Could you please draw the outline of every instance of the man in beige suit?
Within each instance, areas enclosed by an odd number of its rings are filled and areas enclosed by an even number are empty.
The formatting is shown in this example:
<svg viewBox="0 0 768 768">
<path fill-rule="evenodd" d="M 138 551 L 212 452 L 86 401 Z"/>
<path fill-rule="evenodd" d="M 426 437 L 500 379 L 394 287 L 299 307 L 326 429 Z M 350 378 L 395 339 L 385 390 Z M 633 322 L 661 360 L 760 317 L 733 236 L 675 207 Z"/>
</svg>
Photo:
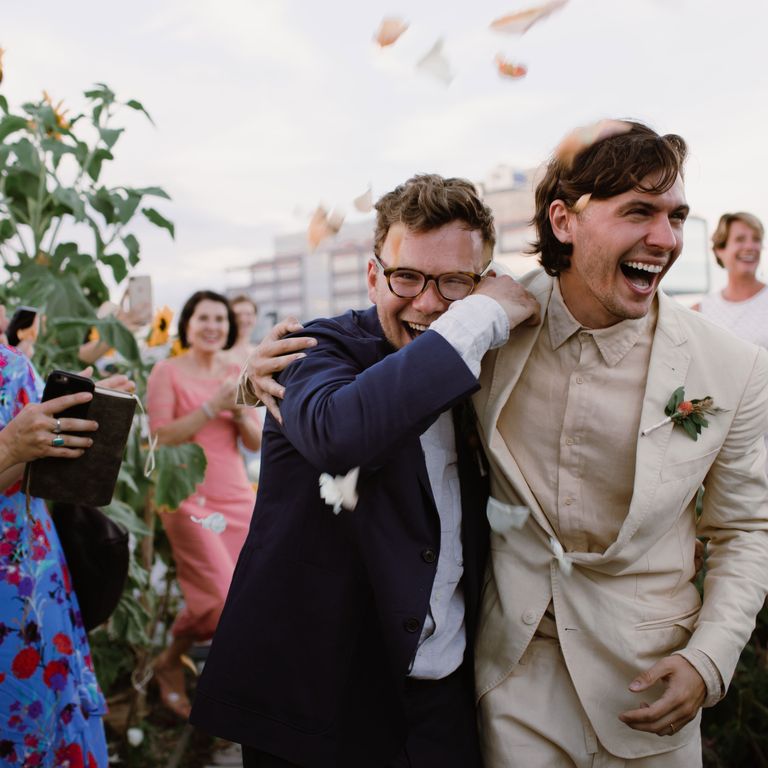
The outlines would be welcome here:
<svg viewBox="0 0 768 768">
<path fill-rule="evenodd" d="M 514 328 L 507 345 L 484 356 L 476 404 L 491 466 L 491 562 L 476 648 L 476 679 L 486 768 L 693 768 L 701 763 L 699 711 L 722 698 L 768 587 L 768 496 L 762 435 L 768 431 L 768 358 L 765 352 L 730 335 L 658 292 L 659 283 L 681 251 L 683 225 L 688 211 L 682 181 L 686 145 L 678 136 L 659 136 L 644 125 L 622 122 L 574 132 L 557 152 L 536 192 L 538 245 L 544 267 L 520 281 L 541 305 L 541 324 Z M 249 361 L 267 395 L 282 396 L 280 386 L 266 375 L 292 362 L 305 340 L 273 340 Z M 708 536 L 710 554 L 702 604 L 692 580 L 695 536 Z M 470 309 L 477 328 L 500 321 L 504 311 L 492 303 Z M 683 418 L 696 400 L 708 396 L 712 413 Z M 680 387 L 678 416 L 660 426 L 669 400 Z M 706 485 L 702 517 L 696 521 L 695 499 L 702 482 Z M 469 306 L 456 300 L 447 312 L 457 322 Z"/>
<path fill-rule="evenodd" d="M 484 357 L 480 392 L 474 397 L 492 468 L 491 494 L 507 512 L 531 511 L 522 529 L 510 526 L 503 511 L 492 519 L 492 565 L 485 593 L 475 658 L 485 764 L 492 767 L 690 768 L 701 764 L 700 709 L 721 699 L 765 597 L 768 580 L 768 496 L 762 435 L 768 430 L 768 358 L 765 352 L 722 331 L 656 290 L 682 248 L 683 225 L 688 211 L 681 179 L 687 146 L 677 135 L 660 136 L 643 125 L 621 121 L 574 133 L 560 146 L 536 191 L 537 246 L 543 267 L 520 281 L 542 305 L 542 324 L 514 329 L 506 346 Z M 709 538 L 709 558 L 702 602 L 693 583 L 695 536 Z M 670 398 L 679 387 L 677 416 L 658 427 Z M 712 397 L 702 424 L 690 401 Z M 696 521 L 695 500 L 702 482 L 705 486 L 702 517 Z"/>
</svg>

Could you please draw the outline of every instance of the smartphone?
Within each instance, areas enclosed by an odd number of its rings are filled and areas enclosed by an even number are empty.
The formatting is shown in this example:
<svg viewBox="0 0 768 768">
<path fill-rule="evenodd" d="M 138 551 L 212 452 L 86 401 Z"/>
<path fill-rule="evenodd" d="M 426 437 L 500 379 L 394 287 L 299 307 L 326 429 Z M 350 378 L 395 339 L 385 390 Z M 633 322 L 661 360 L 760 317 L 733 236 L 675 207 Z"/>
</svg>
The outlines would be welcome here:
<svg viewBox="0 0 768 768">
<path fill-rule="evenodd" d="M 128 309 L 136 323 L 140 325 L 146 325 L 152 322 L 153 302 L 151 277 L 147 275 L 142 276 L 133 276 L 129 278 L 127 293 L 128 305 Z"/>
<path fill-rule="evenodd" d="M 69 372 L 54 369 L 47 378 L 42 398 L 43 402 L 62 396 L 82 392 L 94 392 L 95 384 L 92 379 Z M 86 419 L 90 402 L 86 402 L 71 407 L 55 415 L 59 417 Z"/>
</svg>

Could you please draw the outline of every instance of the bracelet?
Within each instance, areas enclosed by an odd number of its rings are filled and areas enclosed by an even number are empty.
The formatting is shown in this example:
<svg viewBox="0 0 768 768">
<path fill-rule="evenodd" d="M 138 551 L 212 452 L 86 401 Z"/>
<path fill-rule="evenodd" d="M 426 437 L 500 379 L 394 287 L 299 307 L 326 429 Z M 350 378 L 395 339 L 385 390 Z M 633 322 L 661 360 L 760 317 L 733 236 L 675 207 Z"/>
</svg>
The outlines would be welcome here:
<svg viewBox="0 0 768 768">
<path fill-rule="evenodd" d="M 208 402 L 203 402 L 200 407 L 207 419 L 215 419 L 216 415 Z"/>
</svg>

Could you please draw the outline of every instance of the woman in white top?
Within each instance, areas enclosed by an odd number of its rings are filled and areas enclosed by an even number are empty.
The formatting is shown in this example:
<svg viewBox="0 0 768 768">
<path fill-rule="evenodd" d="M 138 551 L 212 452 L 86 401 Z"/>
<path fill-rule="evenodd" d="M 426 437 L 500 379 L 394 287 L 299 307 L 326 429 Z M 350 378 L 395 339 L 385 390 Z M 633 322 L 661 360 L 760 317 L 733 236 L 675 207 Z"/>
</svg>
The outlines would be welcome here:
<svg viewBox="0 0 768 768">
<path fill-rule="evenodd" d="M 728 278 L 727 286 L 721 291 L 706 295 L 695 308 L 715 323 L 730 330 L 736 335 L 768 349 L 768 286 L 756 277 L 760 260 L 764 231 L 761 221 L 751 213 L 737 212 L 722 215 L 712 238 L 713 249 L 718 265 L 726 270 Z"/>
</svg>

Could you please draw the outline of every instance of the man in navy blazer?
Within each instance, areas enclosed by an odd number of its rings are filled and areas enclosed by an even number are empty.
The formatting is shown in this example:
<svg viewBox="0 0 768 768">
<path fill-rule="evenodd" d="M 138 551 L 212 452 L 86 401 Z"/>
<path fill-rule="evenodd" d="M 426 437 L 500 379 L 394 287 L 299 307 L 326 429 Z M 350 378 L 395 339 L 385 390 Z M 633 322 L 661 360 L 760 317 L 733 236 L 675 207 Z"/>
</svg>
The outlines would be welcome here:
<svg viewBox="0 0 768 768">
<path fill-rule="evenodd" d="M 311 323 L 302 331 L 318 343 L 280 376 L 286 391 L 281 408 L 282 425 L 269 415 L 264 426 L 260 484 L 251 527 L 195 698 L 191 721 L 212 733 L 243 744 L 245 768 L 300 766 L 304 768 L 471 768 L 481 765 L 476 731 L 471 652 L 488 539 L 486 514 L 487 479 L 467 397 L 478 388 L 479 361 L 486 350 L 505 342 L 512 324 L 538 321 L 538 304 L 510 278 L 481 275 L 490 262 L 494 241 L 493 218 L 469 182 L 429 175 L 415 177 L 378 201 L 374 255 L 366 273 L 373 308 Z M 320 475 L 342 476 L 359 466 L 356 501 L 335 509 L 320 498 Z M 485 329 L 480 344 L 473 324 L 472 302 L 499 301 L 508 321 Z M 453 301 L 461 299 L 462 311 L 447 312 Z"/>
</svg>

